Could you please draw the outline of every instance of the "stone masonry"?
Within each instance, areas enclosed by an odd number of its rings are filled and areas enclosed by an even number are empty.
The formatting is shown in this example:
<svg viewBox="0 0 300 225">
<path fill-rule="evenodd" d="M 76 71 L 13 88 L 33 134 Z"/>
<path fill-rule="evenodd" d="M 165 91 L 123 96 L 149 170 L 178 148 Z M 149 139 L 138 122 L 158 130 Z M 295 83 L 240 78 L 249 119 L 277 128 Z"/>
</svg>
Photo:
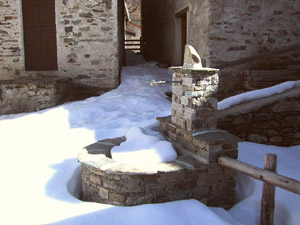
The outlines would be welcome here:
<svg viewBox="0 0 300 225">
<path fill-rule="evenodd" d="M 121 0 L 55 0 L 56 28 L 58 71 L 26 71 L 24 67 L 25 53 L 23 38 L 23 26 L 21 1 L 17 0 L 0 1 L 0 80 L 5 80 L 23 77 L 30 77 L 57 76 L 64 78 L 72 78 L 74 84 L 80 87 L 87 91 L 93 90 L 94 94 L 98 94 L 96 89 L 102 89 L 109 90 L 117 87 L 120 81 L 119 74 L 123 61 L 123 35 L 123 5 Z"/>
<path fill-rule="evenodd" d="M 79 155 L 78 158 L 82 166 L 82 194 L 81 196 L 82 200 L 123 206 L 130 206 L 143 204 L 158 203 L 187 199 L 196 199 L 210 206 L 220 206 L 225 208 L 229 208 L 233 205 L 235 200 L 234 195 L 235 182 L 233 173 L 230 170 L 221 168 L 214 163 L 208 165 L 199 163 L 189 155 L 181 155 L 173 162 L 155 164 L 151 166 L 144 167 L 124 164 L 113 161 L 110 157 L 110 151 L 113 147 L 121 144 L 125 139 L 125 137 L 103 140 L 86 147 Z"/>
<path fill-rule="evenodd" d="M 173 112 L 171 117 L 157 118 L 160 122 L 160 128 L 167 140 L 171 141 L 179 156 L 175 161 L 142 166 L 118 163 L 111 159 L 110 152 L 112 147 L 118 145 L 126 139 L 122 138 L 110 139 L 100 141 L 88 147 L 80 154 L 78 158 L 82 166 L 82 200 L 93 201 L 102 203 L 127 206 L 187 199 L 196 199 L 210 206 L 222 207 L 226 209 L 232 207 L 235 202 L 235 173 L 218 165 L 217 158 L 223 154 L 237 159 L 238 138 L 228 132 L 216 129 L 217 124 L 215 119 L 217 98 L 218 70 L 214 69 L 202 68 L 200 57 L 191 46 L 186 46 L 185 63 L 183 67 L 171 68 L 174 73 L 173 88 L 175 95 L 173 99 Z"/>
<path fill-rule="evenodd" d="M 299 87 L 287 91 L 281 94 L 252 101 L 237 105 L 227 109 L 218 112 L 218 128 L 226 130 L 236 135 L 243 140 L 257 143 L 281 146 L 286 146 L 286 147 L 300 144 L 300 88 Z"/>
<path fill-rule="evenodd" d="M 216 129 L 216 120 L 211 119 L 216 112 L 217 107 L 218 77 L 218 70 L 210 68 L 202 68 L 201 59 L 197 52 L 191 47 L 186 47 L 185 54 L 185 62 L 183 67 L 173 67 L 169 69 L 173 72 L 173 80 L 174 82 L 172 88 L 173 95 L 172 96 L 172 123 L 188 131 L 192 131 L 212 129 Z"/>
<path fill-rule="evenodd" d="M 238 154 L 237 150 L 239 138 L 225 131 L 217 130 L 217 123 L 216 116 L 217 108 L 218 76 L 218 70 L 210 68 L 202 68 L 201 63 L 201 59 L 197 53 L 191 54 L 186 54 L 192 46 L 186 46 L 185 52 L 184 67 L 171 67 L 170 70 L 173 71 L 173 85 L 172 90 L 173 94 L 172 105 L 172 117 L 158 118 L 160 122 L 161 131 L 173 144 L 181 153 L 188 155 L 209 166 L 214 166 L 216 170 L 216 176 L 225 177 L 224 169 L 219 166 L 217 162 L 218 157 L 222 155 L 226 155 L 233 158 L 237 158 Z M 231 192 L 225 193 L 218 193 L 225 199 L 234 199 L 234 188 Z M 233 187 L 234 187 L 235 179 L 234 174 L 230 177 Z M 190 63 L 190 67 L 186 66 L 186 62 L 192 61 L 196 62 L 194 65 Z M 216 205 L 218 205 L 218 201 L 216 197 Z M 194 50 L 189 52 L 195 52 Z"/>
<path fill-rule="evenodd" d="M 194 71 L 188 68 L 170 68 L 174 72 L 173 76 L 173 80 L 177 82 L 173 84 L 172 90 L 173 94 L 172 99 L 172 123 L 179 126 L 183 129 L 190 131 L 195 131 L 201 129 L 203 130 L 216 128 L 216 121 L 211 119 L 216 111 L 217 101 L 218 79 L 218 70 L 215 69 L 205 68 L 198 71 Z"/>
<path fill-rule="evenodd" d="M 72 85 L 70 79 L 66 78 L 49 77 L 45 78 L 39 79 L 21 78 L 14 80 L 8 80 L 0 81 L 0 115 L 28 112 L 36 111 L 44 109 L 58 105 L 63 103 L 67 101 L 69 96 L 72 89 Z"/>
</svg>

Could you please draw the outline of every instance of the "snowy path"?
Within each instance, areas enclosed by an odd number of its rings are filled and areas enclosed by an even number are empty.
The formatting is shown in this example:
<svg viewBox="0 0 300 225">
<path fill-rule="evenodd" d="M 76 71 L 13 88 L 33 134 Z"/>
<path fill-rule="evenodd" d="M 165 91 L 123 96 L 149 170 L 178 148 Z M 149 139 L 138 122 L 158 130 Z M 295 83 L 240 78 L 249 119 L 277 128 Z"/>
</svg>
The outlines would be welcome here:
<svg viewBox="0 0 300 225">
<path fill-rule="evenodd" d="M 95 97 L 82 101 L 65 104 L 61 106 L 35 113 L 5 116 L 0 117 L 0 140 L 1 161 L 0 165 L 1 183 L 1 199 L 0 203 L 2 210 L 0 224 L 106 224 L 111 225 L 134 224 L 152 225 L 165 224 L 179 225 L 204 224 L 255 224 L 258 219 L 261 183 L 243 176 L 239 176 L 239 181 L 245 181 L 238 189 L 240 193 L 240 199 L 245 199 L 228 212 L 221 209 L 209 208 L 194 199 L 163 204 L 156 204 L 133 207 L 117 207 L 94 203 L 82 202 L 75 197 L 78 193 L 80 166 L 76 159 L 78 151 L 83 147 L 101 139 L 122 136 L 132 127 L 141 127 L 145 128 L 157 125 L 155 117 L 164 116 L 171 114 L 171 105 L 164 93 L 171 88 L 165 85 L 150 87 L 149 83 L 153 80 L 171 79 L 171 74 L 167 70 L 158 68 L 152 63 L 147 63 L 139 66 L 124 68 L 120 87 L 99 97 Z M 300 180 L 299 168 L 300 146 L 294 147 L 289 150 L 248 143 L 240 143 L 240 159 L 247 162 L 261 166 L 264 153 L 272 151 L 279 155 L 279 172 Z M 277 188 L 276 224 L 300 224 L 299 210 L 300 206 L 300 197 Z"/>
</svg>

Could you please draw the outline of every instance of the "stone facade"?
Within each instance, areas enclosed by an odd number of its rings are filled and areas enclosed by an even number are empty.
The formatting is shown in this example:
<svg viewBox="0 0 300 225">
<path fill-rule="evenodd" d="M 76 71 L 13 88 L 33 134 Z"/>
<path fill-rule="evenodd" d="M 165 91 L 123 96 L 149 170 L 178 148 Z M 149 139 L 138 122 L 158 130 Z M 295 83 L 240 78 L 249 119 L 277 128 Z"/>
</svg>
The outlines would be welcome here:
<svg viewBox="0 0 300 225">
<path fill-rule="evenodd" d="M 290 90 L 278 96 L 273 96 L 258 100 L 253 101 L 239 105 L 233 107 L 219 112 L 218 128 L 226 130 L 246 141 L 279 146 L 291 146 L 300 144 L 300 88 L 295 88 L 297 89 Z"/>
<path fill-rule="evenodd" d="M 12 78 L 20 75 L 23 69 L 23 65 L 24 61 L 22 56 L 23 52 L 22 41 L 22 32 L 21 25 L 22 27 L 21 14 L 21 8 L 19 0 L 8 0 L 0 2 L 0 25 L 1 29 L 0 34 L 0 80 Z"/>
<path fill-rule="evenodd" d="M 235 0 L 231 1 L 223 0 L 184 0 L 180 1 L 172 0 L 166 0 L 162 2 L 158 0 L 143 0 L 142 3 L 145 8 L 154 10 L 143 11 L 143 22 L 145 37 L 152 30 L 160 30 L 154 33 L 159 36 L 150 41 L 146 41 L 144 49 L 149 58 L 168 62 L 173 65 L 177 65 L 181 63 L 180 56 L 176 56 L 175 49 L 180 47 L 180 37 L 181 27 L 180 20 L 176 18 L 176 13 L 180 12 L 183 8 L 188 8 L 187 15 L 187 44 L 194 46 L 202 58 L 206 60 L 207 66 L 214 67 L 218 65 L 222 62 L 230 61 L 284 47 L 290 46 L 298 43 L 299 35 L 300 2 L 296 0 L 270 1 L 265 1 Z M 145 50 L 149 48 L 149 52 Z"/>
<path fill-rule="evenodd" d="M 52 78 L 34 79 L 24 78 L 22 79 L 14 80 L 10 80 L 0 81 L 0 115 L 17 113 L 30 112 L 44 109 L 58 105 L 63 103 L 67 101 L 70 95 L 72 88 L 71 80 L 67 78 Z"/>
<path fill-rule="evenodd" d="M 55 0 L 57 44 L 58 71 L 25 71 L 24 62 L 24 48 L 23 37 L 22 8 L 20 0 L 8 0 L 0 2 L 0 77 L 1 81 L 21 77 L 41 77 L 41 75 L 56 75 L 60 77 L 71 78 L 74 84 L 88 91 L 90 87 L 97 95 L 97 90 L 109 90 L 117 87 L 120 82 L 119 73 L 124 60 L 123 9 L 124 5 L 122 0 L 103 0 L 99 1 L 93 0 L 86 1 L 78 0 Z"/>
<path fill-rule="evenodd" d="M 206 66 L 220 69 L 219 99 L 223 99 L 246 91 L 244 84 L 243 70 L 275 70 L 287 68 L 299 71 L 299 67 L 295 67 L 300 64 L 299 45 L 299 36 L 300 2 L 296 0 L 270 1 L 265 1 L 235 0 L 231 1 L 223 0 L 183 0 L 179 1 L 173 0 L 143 0 L 142 5 L 145 10 L 142 10 L 143 21 L 144 53 L 146 59 L 167 63 L 174 66 L 178 65 L 182 65 L 181 37 L 182 31 L 181 19 L 175 16 L 186 10 L 187 10 L 187 44 L 194 46 L 197 51 L 206 63 Z M 228 67 L 227 63 L 246 58 L 260 55 L 261 54 L 270 52 L 271 53 L 263 58 L 247 60 L 240 64 Z M 273 53 L 271 51 L 289 48 L 289 52 L 285 54 Z M 293 50 L 292 47 L 298 44 L 298 49 Z"/>
</svg>

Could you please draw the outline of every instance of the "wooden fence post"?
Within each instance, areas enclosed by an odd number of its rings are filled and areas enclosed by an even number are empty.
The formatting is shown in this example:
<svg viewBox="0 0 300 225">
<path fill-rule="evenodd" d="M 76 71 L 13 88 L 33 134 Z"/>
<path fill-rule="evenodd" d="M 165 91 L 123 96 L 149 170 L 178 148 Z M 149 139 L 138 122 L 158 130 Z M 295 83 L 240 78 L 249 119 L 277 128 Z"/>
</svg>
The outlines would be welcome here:
<svg viewBox="0 0 300 225">
<path fill-rule="evenodd" d="M 264 182 L 263 185 L 262 197 L 261 204 L 261 210 L 260 225 L 273 225 L 274 218 L 275 198 L 275 186 L 271 184 Z M 272 172 L 276 173 L 277 167 L 277 155 L 273 154 L 267 154 L 265 157 L 265 162 L 264 169 Z"/>
</svg>

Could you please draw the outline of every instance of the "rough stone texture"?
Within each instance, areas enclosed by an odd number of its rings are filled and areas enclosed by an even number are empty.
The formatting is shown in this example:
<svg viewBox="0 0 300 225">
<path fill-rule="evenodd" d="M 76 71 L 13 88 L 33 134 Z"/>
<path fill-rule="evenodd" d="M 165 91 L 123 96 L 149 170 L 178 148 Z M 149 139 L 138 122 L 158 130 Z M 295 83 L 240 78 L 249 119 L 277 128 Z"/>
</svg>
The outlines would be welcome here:
<svg viewBox="0 0 300 225">
<path fill-rule="evenodd" d="M 247 141 L 265 144 L 281 146 L 291 146 L 300 144 L 300 89 L 298 88 L 290 92 L 294 94 L 285 95 L 282 97 L 274 96 L 278 98 L 271 101 L 266 99 L 263 104 L 252 102 L 246 103 L 242 105 L 238 105 L 219 113 L 218 128 L 229 131 L 244 140 Z M 239 111 L 234 111 L 234 108 L 239 108 Z M 259 101 L 265 100 L 263 99 Z"/>
<path fill-rule="evenodd" d="M 186 45 L 185 48 L 184 59 L 184 63 L 183 68 L 187 68 L 200 69 L 202 68 L 202 65 L 201 58 L 194 48 L 190 45 Z"/>
<path fill-rule="evenodd" d="M 172 142 L 174 146 L 178 148 L 178 151 L 182 151 L 193 157 L 203 161 L 207 163 L 217 163 L 217 158 L 221 155 L 226 155 L 232 158 L 237 158 L 238 154 L 237 149 L 237 144 L 239 140 L 237 137 L 223 130 L 209 130 L 197 132 L 191 132 L 184 129 L 176 125 L 171 122 L 171 117 L 163 117 L 158 119 L 160 122 L 160 127 L 162 134 L 168 138 L 168 140 Z"/>
<path fill-rule="evenodd" d="M 21 73 L 24 61 L 22 55 L 23 49 L 21 40 L 22 38 L 22 34 L 20 14 L 20 9 L 21 9 L 19 0 L 0 1 L 0 79 L 7 79 L 18 75 Z"/>
<path fill-rule="evenodd" d="M 259 53 L 265 52 L 279 48 L 292 45 L 298 43 L 299 35 L 299 26 L 298 22 L 300 18 L 300 2 L 296 0 L 284 0 L 279 2 L 269 1 L 261 1 L 257 0 L 253 1 L 245 0 L 242 1 L 238 0 L 229 1 L 223 0 L 210 1 L 210 12 L 209 16 L 212 23 L 210 27 L 209 34 L 210 42 L 209 46 L 211 54 L 207 59 L 210 66 L 213 66 L 221 61 L 229 61 Z"/>
<path fill-rule="evenodd" d="M 24 55 L 21 12 L 21 1 L 18 0 L 0 1 L 0 79 L 4 80 L 22 76 L 56 75 L 60 77 L 65 77 L 72 78 L 75 85 L 83 87 L 87 89 L 91 88 L 108 90 L 119 86 L 119 72 L 124 59 L 123 40 L 123 24 L 123 2 L 120 0 L 107 0 L 103 1 L 91 0 L 87 1 L 77 0 L 55 0 L 57 39 L 58 71 L 33 71 L 29 72 L 24 70 Z"/>
<path fill-rule="evenodd" d="M 234 204 L 235 198 L 235 183 L 234 174 L 223 168 L 219 167 L 216 163 L 207 165 L 196 162 L 192 157 L 185 155 L 181 155 L 176 161 L 167 163 L 161 163 L 146 167 L 120 164 L 107 157 L 111 148 L 116 145 L 120 144 L 125 138 L 118 138 L 100 141 L 93 145 L 88 147 L 80 154 L 78 158 L 82 166 L 82 196 L 83 200 L 117 205 L 128 206 L 152 203 L 158 203 L 186 199 L 196 199 L 210 206 L 216 206 L 225 208 L 229 208 Z M 89 154 L 91 148 L 93 153 L 97 152 L 97 154 Z"/>
<path fill-rule="evenodd" d="M 180 1 L 174 0 L 167 0 L 163 1 L 155 0 L 143 0 L 144 8 L 153 10 L 143 11 L 146 42 L 145 50 L 148 48 L 149 52 L 144 52 L 151 58 L 156 60 L 167 61 L 171 60 L 170 64 L 177 65 L 180 63 L 180 55 L 176 56 L 175 47 L 179 48 L 181 39 L 180 35 L 181 31 L 180 19 L 174 19 L 174 15 L 185 7 L 190 7 L 187 14 L 188 20 L 188 26 L 187 43 L 195 47 L 201 57 L 207 60 L 207 66 L 214 67 L 221 62 L 234 60 L 298 43 L 299 35 L 300 3 L 298 0 L 285 0 L 278 2 L 268 0 L 266 1 L 235 0 L 231 1 L 223 0 L 184 0 Z M 150 43 L 147 38 L 147 33 L 154 29 L 160 30 L 154 33 L 160 35 Z M 157 48 L 161 51 L 157 55 Z M 149 41 L 152 37 L 153 36 L 149 36 Z"/>
<path fill-rule="evenodd" d="M 162 1 L 158 0 L 142 0 L 143 6 L 146 10 L 143 11 L 143 21 L 144 53 L 146 59 L 167 62 L 172 65 L 182 65 L 181 38 L 181 22 L 180 18 L 174 18 L 176 14 L 188 6 L 187 18 L 188 22 L 187 27 L 187 43 L 193 46 L 197 51 L 207 66 L 221 69 L 221 65 L 225 62 L 228 62 L 291 46 L 299 43 L 299 36 L 300 2 L 296 0 L 271 1 L 247 0 L 235 0 L 231 1 L 225 0 L 166 0 Z M 291 69 L 300 71 L 299 65 L 300 61 L 299 48 L 284 54 L 272 54 L 266 57 L 229 68 L 224 68 L 220 71 L 219 100 L 247 91 L 243 83 L 244 80 L 243 75 L 243 70 L 268 70 Z"/>
<path fill-rule="evenodd" d="M 196 69 L 192 69 L 180 67 L 172 67 L 169 69 L 173 71 L 173 80 L 180 83 L 173 83 L 172 88 L 173 95 L 172 98 L 172 123 L 186 130 L 191 131 L 212 129 L 216 129 L 216 120 L 211 119 L 216 112 L 217 108 L 218 75 L 218 70 L 209 68 Z"/>
<path fill-rule="evenodd" d="M 267 54 L 263 57 L 255 59 L 253 59 L 242 64 L 226 68 L 220 70 L 220 77 L 218 97 L 220 101 L 221 100 L 228 97 L 251 90 L 253 90 L 271 86 L 287 81 L 300 79 L 300 47 L 292 49 L 289 49 L 280 53 L 276 53 Z"/>
<path fill-rule="evenodd" d="M 49 108 L 65 102 L 70 94 L 72 87 L 70 79 L 64 78 L 53 78 L 33 79 L 27 78 L 19 79 L 13 80 L 8 80 L 0 81 L 0 115 L 16 113 L 37 111 L 38 110 Z"/>
</svg>

